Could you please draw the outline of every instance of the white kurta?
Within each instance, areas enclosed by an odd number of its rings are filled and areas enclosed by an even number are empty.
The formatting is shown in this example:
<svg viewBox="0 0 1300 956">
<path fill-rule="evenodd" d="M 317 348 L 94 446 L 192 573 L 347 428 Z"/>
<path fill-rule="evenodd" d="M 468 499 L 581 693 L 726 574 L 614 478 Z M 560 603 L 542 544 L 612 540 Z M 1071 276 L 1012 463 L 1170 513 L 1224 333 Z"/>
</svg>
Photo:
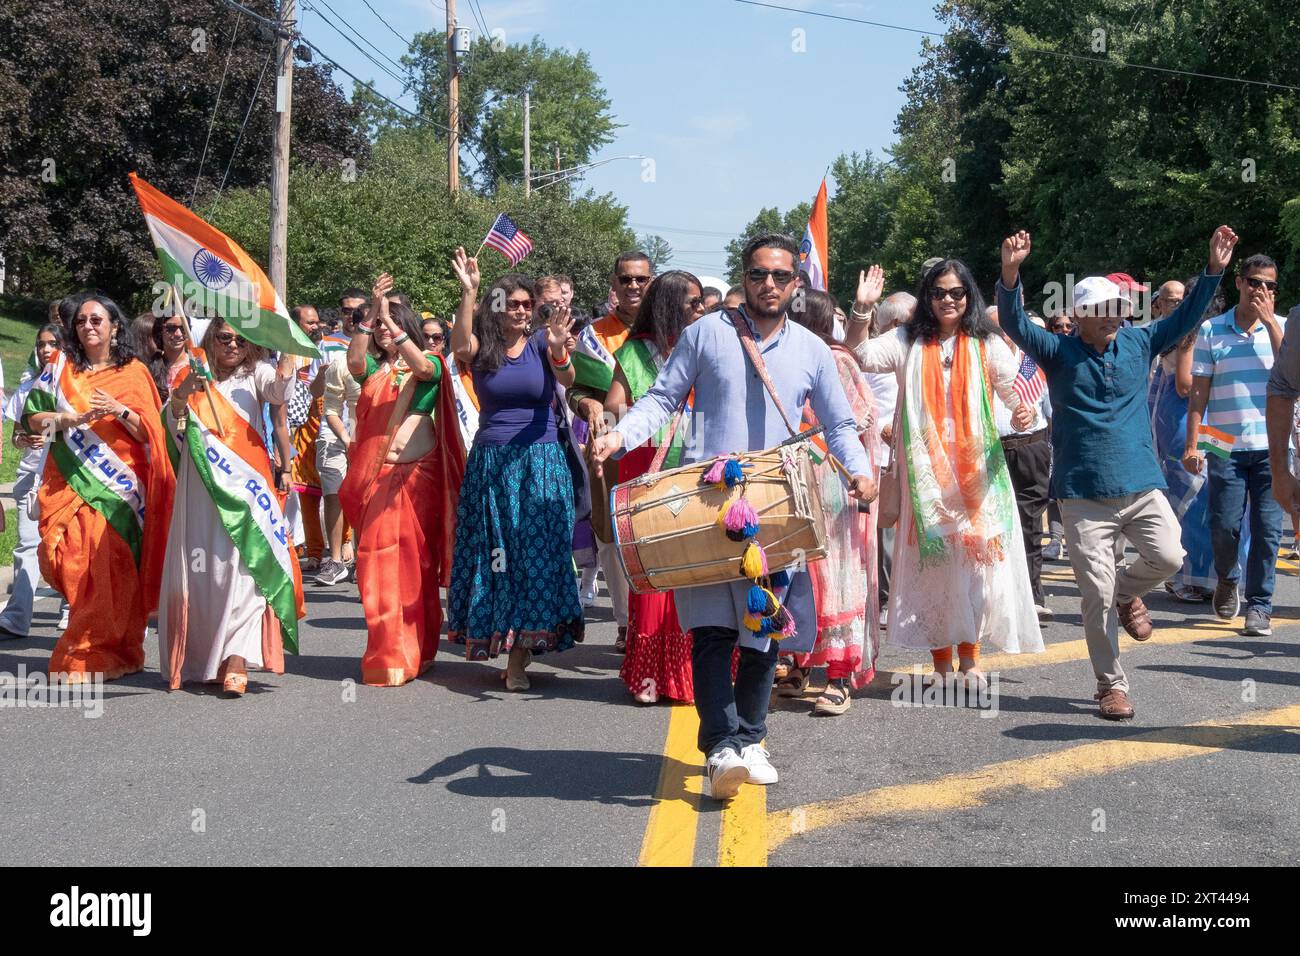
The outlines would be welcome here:
<svg viewBox="0 0 1300 956">
<path fill-rule="evenodd" d="M 177 470 L 175 503 L 165 557 L 159 612 L 160 670 L 166 676 L 172 671 L 171 649 L 184 639 L 181 681 L 216 681 L 221 664 L 232 655 L 242 656 L 250 668 L 263 667 L 263 619 L 268 606 L 222 524 L 210 496 L 187 451 L 182 447 Z M 282 403 L 292 380 L 278 381 L 274 367 L 260 362 L 251 373 L 239 372 L 214 385 L 244 418 L 255 425 L 261 421 L 263 402 Z M 166 404 L 168 428 L 176 435 L 176 424 Z"/>
<path fill-rule="evenodd" d="M 1003 559 L 986 566 L 971 561 L 960 547 L 950 547 L 946 559 L 934 566 L 922 569 L 908 482 L 908 455 L 898 456 L 901 505 L 894 546 L 890 586 L 888 642 L 899 647 L 930 650 L 968 642 L 987 643 L 1007 652 L 1040 651 L 1044 646 L 1033 598 L 1017 509 L 1011 508 L 1013 526 L 1006 539 Z M 905 401 L 905 368 L 909 347 L 902 327 L 861 344 L 856 351 L 868 372 L 894 372 L 898 381 L 898 402 Z M 987 341 L 988 368 L 994 393 L 1012 409 L 1021 403 L 1012 387 L 1019 365 L 1002 339 L 991 335 Z M 944 369 L 945 386 L 951 373 Z"/>
</svg>

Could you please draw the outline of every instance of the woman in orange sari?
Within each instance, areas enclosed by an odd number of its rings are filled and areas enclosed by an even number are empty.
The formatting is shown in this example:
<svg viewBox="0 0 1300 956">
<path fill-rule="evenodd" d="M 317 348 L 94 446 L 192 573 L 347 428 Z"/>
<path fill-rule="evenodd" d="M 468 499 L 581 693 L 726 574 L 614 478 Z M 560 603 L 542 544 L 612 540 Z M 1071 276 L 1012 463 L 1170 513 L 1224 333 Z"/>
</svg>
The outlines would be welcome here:
<svg viewBox="0 0 1300 956">
<path fill-rule="evenodd" d="M 23 417 L 25 429 L 52 437 L 39 497 L 41 543 L 38 557 L 42 575 L 70 604 L 69 623 L 51 655 L 49 673 L 66 675 L 69 682 L 89 680 L 96 673 L 109 680 L 143 670 L 145 625 L 157 605 L 175 481 L 166 450 L 158 391 L 147 368 L 133 356 L 123 315 L 116 304 L 100 294 L 82 294 L 73 312 L 73 327 L 65 331 L 63 349 L 43 371 L 28 396 Z"/>
<path fill-rule="evenodd" d="M 466 462 L 450 386 L 444 387 L 444 363 L 427 350 L 420 317 L 407 306 L 388 300 L 393 281 L 386 272 L 376 281 L 366 322 L 358 326 L 348 348 L 348 370 L 361 385 L 347 473 L 339 492 L 344 515 L 357 534 L 356 577 L 370 634 L 362 664 L 362 683 L 379 686 L 400 686 L 416 677 L 433 664 L 443 623 L 439 589 L 448 585 L 458 496 Z"/>
</svg>

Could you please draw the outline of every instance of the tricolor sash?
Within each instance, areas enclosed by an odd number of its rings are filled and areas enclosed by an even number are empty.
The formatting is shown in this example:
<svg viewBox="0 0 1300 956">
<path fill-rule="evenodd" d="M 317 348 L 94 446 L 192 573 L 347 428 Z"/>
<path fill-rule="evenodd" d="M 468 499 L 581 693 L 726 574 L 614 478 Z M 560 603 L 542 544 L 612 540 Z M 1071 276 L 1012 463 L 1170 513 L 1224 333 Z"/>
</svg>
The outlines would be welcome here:
<svg viewBox="0 0 1300 956">
<path fill-rule="evenodd" d="M 464 447 L 471 447 L 478 427 L 479 419 L 479 407 L 468 369 L 463 371 L 458 367 L 453 355 L 449 354 L 442 358 L 449 374 L 447 380 L 450 384 Z"/>
<path fill-rule="evenodd" d="M 629 338 L 617 352 L 617 360 L 627 380 L 633 403 L 640 400 L 652 387 L 666 360 L 653 341 L 646 338 Z M 676 430 L 662 467 L 671 469 L 680 466 L 686 436 L 690 430 L 693 399 L 693 391 L 683 406 L 682 417 Z M 669 425 L 664 425 L 651 440 L 655 448 L 663 445 Z"/>
<path fill-rule="evenodd" d="M 616 314 L 612 313 L 585 327 L 577 338 L 577 343 L 572 355 L 576 385 L 592 389 L 603 394 L 609 391 L 612 380 L 615 361 L 614 355 L 627 339 L 629 331 Z"/>
<path fill-rule="evenodd" d="M 280 623 L 284 646 L 290 653 L 298 653 L 297 620 L 305 614 L 300 570 L 292 538 L 292 529 L 278 497 L 267 451 L 259 433 L 215 386 L 208 385 L 213 405 L 201 390 L 188 397 L 189 422 L 180 441 L 168 430 L 168 450 L 175 464 L 183 450 L 188 455 L 213 502 L 221 522 L 262 595 Z M 194 372 L 185 369 L 178 383 Z"/>
<path fill-rule="evenodd" d="M 119 420 L 108 417 L 56 433 L 49 447 L 49 457 L 68 484 L 87 504 L 99 512 L 128 545 L 139 566 L 145 519 L 146 493 L 139 472 L 148 465 L 147 457 Z M 23 409 L 24 428 L 32 415 L 43 412 L 82 414 L 89 410 L 92 388 L 74 370 L 62 353 L 57 353 L 34 381 Z"/>
</svg>

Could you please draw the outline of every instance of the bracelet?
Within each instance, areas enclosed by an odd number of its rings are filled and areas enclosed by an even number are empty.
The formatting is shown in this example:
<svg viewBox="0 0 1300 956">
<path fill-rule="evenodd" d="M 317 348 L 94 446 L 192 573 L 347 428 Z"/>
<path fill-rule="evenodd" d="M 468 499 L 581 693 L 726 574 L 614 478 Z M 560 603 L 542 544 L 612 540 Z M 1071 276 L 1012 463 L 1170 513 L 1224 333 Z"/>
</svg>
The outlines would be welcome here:
<svg viewBox="0 0 1300 956">
<path fill-rule="evenodd" d="M 355 326 L 356 331 L 366 335 L 373 335 L 373 329 L 370 327 L 360 323 Z"/>
<path fill-rule="evenodd" d="M 851 320 L 858 324 L 864 324 L 872 320 L 875 314 L 876 309 L 874 304 L 869 311 L 865 313 L 859 312 L 854 305 L 851 309 Z"/>
<path fill-rule="evenodd" d="M 404 331 L 402 334 L 393 340 L 394 347 L 399 347 L 406 342 L 410 340 L 410 335 Z"/>
<path fill-rule="evenodd" d="M 570 353 L 566 352 L 562 361 L 557 361 L 552 353 L 548 352 L 548 358 L 553 368 L 560 370 L 568 369 L 571 365 L 571 358 Z"/>
</svg>

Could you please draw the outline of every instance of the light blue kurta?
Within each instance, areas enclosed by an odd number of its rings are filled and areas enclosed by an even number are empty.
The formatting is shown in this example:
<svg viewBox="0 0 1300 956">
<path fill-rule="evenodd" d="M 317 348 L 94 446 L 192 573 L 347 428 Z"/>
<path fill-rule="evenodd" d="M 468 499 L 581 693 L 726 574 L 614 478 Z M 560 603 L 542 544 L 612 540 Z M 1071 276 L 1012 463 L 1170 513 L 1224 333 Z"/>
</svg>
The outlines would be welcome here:
<svg viewBox="0 0 1300 956">
<path fill-rule="evenodd" d="M 687 464 L 734 452 L 758 451 L 774 447 L 789 437 L 789 432 L 723 312 L 713 312 L 687 327 L 651 389 L 634 405 L 616 429 L 623 437 L 623 450 L 638 448 L 666 423 L 691 390 L 695 388 L 694 412 L 681 463 Z M 855 421 L 830 348 L 809 330 L 789 320 L 759 349 L 782 404 L 797 428 L 804 401 L 810 401 L 818 421 L 825 424 L 827 445 L 852 474 L 870 474 L 870 464 L 857 433 Z M 739 631 L 741 645 L 765 652 L 771 639 L 757 637 L 742 627 L 749 581 L 739 580 L 733 583 L 678 589 L 674 593 L 682 630 L 714 625 Z M 800 629 L 799 637 L 783 640 L 782 647 L 811 649 L 815 628 L 810 577 L 806 572 L 793 575 L 786 601 Z"/>
</svg>

